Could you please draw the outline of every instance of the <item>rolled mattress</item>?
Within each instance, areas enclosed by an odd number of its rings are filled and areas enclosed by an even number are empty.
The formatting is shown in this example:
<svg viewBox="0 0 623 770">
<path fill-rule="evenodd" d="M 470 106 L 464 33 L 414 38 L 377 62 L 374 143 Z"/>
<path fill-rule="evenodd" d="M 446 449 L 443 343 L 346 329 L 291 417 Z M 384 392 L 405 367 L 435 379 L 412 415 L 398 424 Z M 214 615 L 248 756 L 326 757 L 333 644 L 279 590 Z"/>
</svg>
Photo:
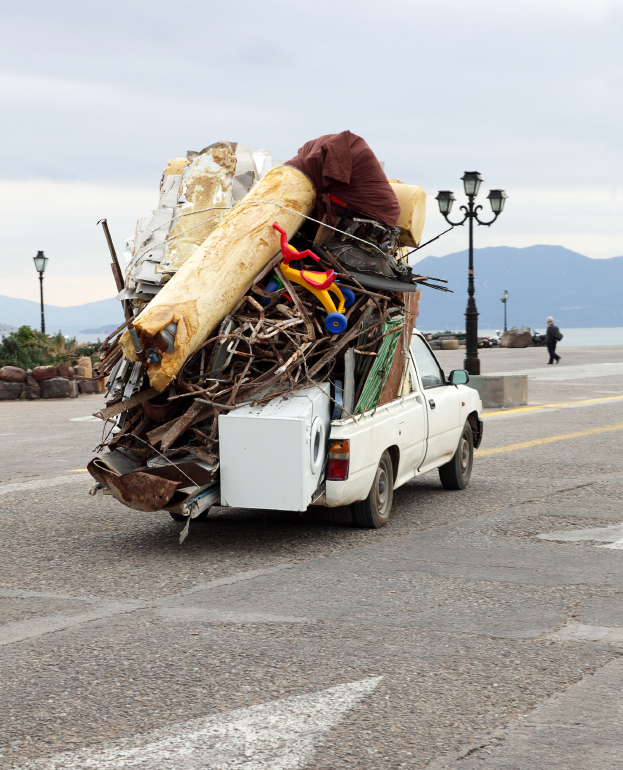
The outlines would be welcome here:
<svg viewBox="0 0 623 770">
<path fill-rule="evenodd" d="M 279 251 L 279 233 L 271 227 L 275 221 L 292 237 L 313 209 L 316 197 L 315 185 L 298 169 L 286 165 L 275 167 L 231 210 L 136 319 L 134 325 L 143 349 L 152 347 L 156 336 L 172 322 L 177 326 L 173 352 L 164 352 L 158 364 L 149 364 L 147 371 L 152 386 L 161 392 L 175 378 L 189 357 L 214 330 L 247 292 L 258 274 Z M 127 330 L 120 339 L 125 357 L 131 361 L 137 361 L 136 352 Z"/>
</svg>

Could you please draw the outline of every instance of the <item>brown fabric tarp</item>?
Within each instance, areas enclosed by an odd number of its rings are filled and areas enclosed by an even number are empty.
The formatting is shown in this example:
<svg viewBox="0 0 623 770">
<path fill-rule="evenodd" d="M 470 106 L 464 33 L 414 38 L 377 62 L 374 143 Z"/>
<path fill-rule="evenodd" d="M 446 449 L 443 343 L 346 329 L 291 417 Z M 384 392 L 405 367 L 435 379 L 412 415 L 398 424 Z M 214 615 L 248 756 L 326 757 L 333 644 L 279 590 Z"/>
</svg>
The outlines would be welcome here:
<svg viewBox="0 0 623 770">
<path fill-rule="evenodd" d="M 333 225 L 335 221 L 335 204 L 329 196 L 337 198 L 349 207 L 352 213 L 358 213 L 392 227 L 396 226 L 400 211 L 399 203 L 378 160 L 365 140 L 348 131 L 327 135 L 306 143 L 299 150 L 297 156 L 286 163 L 307 174 L 316 188 L 319 219 L 326 214 L 328 223 Z"/>
</svg>

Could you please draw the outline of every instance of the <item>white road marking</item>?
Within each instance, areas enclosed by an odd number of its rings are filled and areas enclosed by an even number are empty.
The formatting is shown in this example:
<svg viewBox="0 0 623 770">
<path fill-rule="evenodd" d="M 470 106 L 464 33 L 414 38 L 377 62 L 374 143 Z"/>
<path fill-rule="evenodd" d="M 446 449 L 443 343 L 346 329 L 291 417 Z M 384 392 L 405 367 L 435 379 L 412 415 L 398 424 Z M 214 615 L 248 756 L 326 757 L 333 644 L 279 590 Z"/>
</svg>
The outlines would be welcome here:
<svg viewBox="0 0 623 770">
<path fill-rule="evenodd" d="M 499 372 L 486 372 L 487 376 L 518 375 L 527 374 L 530 380 L 539 381 L 564 381 L 600 377 L 623 375 L 623 363 L 609 363 L 574 365 L 564 365 L 564 354 L 562 363 L 550 366 L 546 364 L 538 368 Z"/>
<path fill-rule="evenodd" d="M 623 550 L 623 523 L 603 528 L 582 529 L 566 531 L 558 531 L 537 535 L 537 539 L 562 542 L 573 542 L 590 541 L 606 543 L 606 545 L 596 546 L 616 550 Z"/>
<path fill-rule="evenodd" d="M 14 482 L 0 483 L 0 496 L 13 493 L 33 490 L 61 485 L 65 484 L 78 482 L 85 483 L 85 476 L 64 476 L 55 477 L 21 482 Z"/>
<path fill-rule="evenodd" d="M 58 613 L 27 620 L 10 622 L 0 626 L 0 646 L 5 646 L 29 639 L 87 623 L 104 618 L 109 618 L 113 616 L 134 611 L 140 607 L 137 603 L 125 602 L 102 603 L 101 608 L 72 615 Z"/>
<path fill-rule="evenodd" d="M 20 599 L 37 598 L 49 598 L 59 600 L 76 601 L 92 603 L 100 603 L 103 601 L 97 597 L 89 596 L 85 597 L 73 595 L 58 594 L 58 593 L 46 591 L 35 591 L 12 589 L 8 589 L 0 588 L 0 598 L 16 598 Z"/>
<path fill-rule="evenodd" d="M 88 416 L 69 418 L 69 421 L 80 422 L 95 422 L 100 423 L 102 422 L 100 418 L 95 417 L 91 415 L 88 415 Z"/>
<path fill-rule="evenodd" d="M 623 642 L 623 627 L 613 627 L 595 626 L 575 623 L 571 623 L 554 634 L 555 637 L 564 640 L 600 641 Z"/>
<path fill-rule="evenodd" d="M 146 609 L 165 608 L 177 597 L 196 594 L 274 573 L 295 566 L 289 563 L 274 567 L 249 571 L 242 573 L 238 573 L 226 578 L 221 578 L 199 584 L 189 589 L 161 599 L 127 602 L 112 602 L 101 600 L 99 608 L 91 611 L 72 614 L 55 613 L 22 621 L 16 621 L 0 626 L 0 647 L 69 628 L 82 625 L 98 619 Z M 236 622 L 261 622 L 257 620 L 247 621 L 242 619 L 242 614 L 235 611 L 231 613 L 239 618 Z M 271 622 L 293 622 L 292 618 L 279 620 L 274 615 Z M 93 597 L 84 600 L 94 604 Z M 228 611 L 224 610 L 220 612 L 221 618 Z M 72 597 L 80 601 L 82 597 Z M 298 623 L 305 619 L 297 619 Z M 0 596 L 4 595 L 1 591 Z"/>
<path fill-rule="evenodd" d="M 21 766 L 22 770 L 130 770 L 135 767 L 144 770 L 286 770 L 296 770 L 308 764 L 322 735 L 332 727 L 365 696 L 374 691 L 382 677 L 375 677 L 333 687 L 310 695 L 297 696 L 209 717 L 205 717 L 153 731 L 144 735 L 128 737 L 100 747 L 56 754 L 49 758 L 29 762 Z"/>
<path fill-rule="evenodd" d="M 165 607 L 155 610 L 157 615 L 170 622 L 194 622 L 213 623 L 217 622 L 240 623 L 295 623 L 310 622 L 308 618 L 295 616 L 286 616 L 268 613 L 235 610 L 215 609 L 200 607 L 181 607 Z"/>
<path fill-rule="evenodd" d="M 2 433 L 1 435 L 0 433 L 0 437 L 6 437 L 10 436 L 17 435 L 16 433 Z"/>
</svg>

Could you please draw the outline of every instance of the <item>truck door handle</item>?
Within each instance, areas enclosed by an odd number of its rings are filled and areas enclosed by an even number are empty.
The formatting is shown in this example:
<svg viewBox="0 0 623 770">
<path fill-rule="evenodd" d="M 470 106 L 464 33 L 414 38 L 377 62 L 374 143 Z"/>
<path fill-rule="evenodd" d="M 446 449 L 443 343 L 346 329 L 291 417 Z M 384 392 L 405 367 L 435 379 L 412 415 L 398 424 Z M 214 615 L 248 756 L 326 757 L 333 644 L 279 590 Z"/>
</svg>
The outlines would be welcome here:
<svg viewBox="0 0 623 770">
<path fill-rule="evenodd" d="M 429 399 L 429 404 L 431 409 L 435 409 L 436 407 L 436 405 L 434 399 Z"/>
</svg>

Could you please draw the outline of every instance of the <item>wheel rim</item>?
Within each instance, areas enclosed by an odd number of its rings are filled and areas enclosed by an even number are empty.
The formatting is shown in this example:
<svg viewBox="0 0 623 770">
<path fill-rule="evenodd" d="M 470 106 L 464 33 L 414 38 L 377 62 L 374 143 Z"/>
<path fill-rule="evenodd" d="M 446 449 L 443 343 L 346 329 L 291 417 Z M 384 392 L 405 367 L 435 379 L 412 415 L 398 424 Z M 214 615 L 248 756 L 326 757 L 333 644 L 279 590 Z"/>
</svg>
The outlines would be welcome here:
<svg viewBox="0 0 623 770">
<path fill-rule="evenodd" d="M 387 518 L 389 514 L 389 509 L 391 493 L 388 472 L 383 462 L 377 470 L 375 481 L 375 487 L 376 507 L 378 515 L 381 519 Z"/>
<path fill-rule="evenodd" d="M 463 475 L 468 471 L 470 459 L 470 448 L 468 439 L 466 433 L 464 432 L 461 437 L 459 451 L 460 470 Z"/>
</svg>

